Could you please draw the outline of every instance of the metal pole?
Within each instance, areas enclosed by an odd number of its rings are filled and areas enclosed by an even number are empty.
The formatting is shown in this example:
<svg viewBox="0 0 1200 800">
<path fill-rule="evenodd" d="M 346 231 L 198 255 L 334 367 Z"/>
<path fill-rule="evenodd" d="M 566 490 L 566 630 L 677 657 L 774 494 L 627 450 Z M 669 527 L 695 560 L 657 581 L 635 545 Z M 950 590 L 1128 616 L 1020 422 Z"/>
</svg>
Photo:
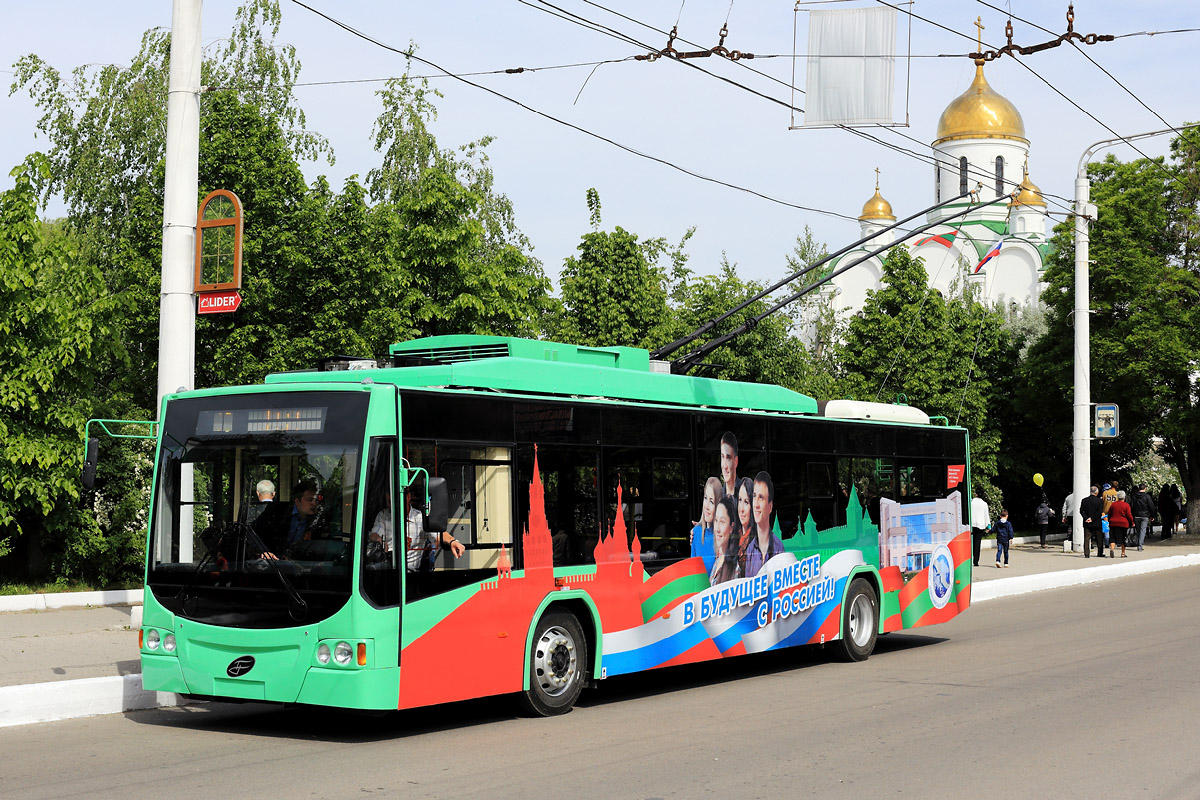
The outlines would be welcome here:
<svg viewBox="0 0 1200 800">
<path fill-rule="evenodd" d="M 161 420 L 164 395 L 183 389 L 194 389 L 195 361 L 195 315 L 194 278 L 195 228 L 198 197 L 199 113 L 201 82 L 201 0 L 174 0 L 173 4 L 166 134 L 159 356 L 157 410 Z M 192 515 L 186 512 L 179 522 L 178 560 L 185 562 L 193 560 Z M 181 501 L 188 510 L 194 494 L 191 465 L 185 465 L 181 479 Z M 173 561 L 169 526 L 163 526 L 163 534 L 152 557 Z"/>
<path fill-rule="evenodd" d="M 1072 550 L 1078 552 L 1083 546 L 1083 520 L 1078 508 L 1082 499 L 1090 494 L 1090 337 L 1089 258 L 1088 223 L 1095 214 L 1095 206 L 1089 203 L 1090 184 L 1086 174 L 1086 159 L 1091 154 L 1090 149 L 1082 158 L 1075 186 L 1075 225 L 1074 378 L 1073 421 L 1073 469 Z"/>
<path fill-rule="evenodd" d="M 198 195 L 199 108 L 201 81 L 201 0 L 174 0 L 173 5 L 166 135 L 161 292 L 160 297 L 160 340 L 157 399 L 160 413 L 163 396 L 181 388 L 194 389 L 195 337 L 194 263 L 195 241 L 195 223 Z"/>
<path fill-rule="evenodd" d="M 1090 371 L 1089 223 L 1097 217 L 1096 205 L 1090 203 L 1090 182 L 1087 176 L 1087 163 L 1096 151 L 1107 146 L 1172 133 L 1178 134 L 1181 130 L 1197 126 L 1195 124 L 1097 141 L 1084 151 L 1078 165 L 1075 186 L 1075 238 L 1074 359 L 1073 444 L 1073 471 L 1072 548 L 1077 552 L 1083 548 L 1083 522 L 1079 510 L 1079 503 L 1090 494 L 1090 456 L 1091 426 Z"/>
</svg>

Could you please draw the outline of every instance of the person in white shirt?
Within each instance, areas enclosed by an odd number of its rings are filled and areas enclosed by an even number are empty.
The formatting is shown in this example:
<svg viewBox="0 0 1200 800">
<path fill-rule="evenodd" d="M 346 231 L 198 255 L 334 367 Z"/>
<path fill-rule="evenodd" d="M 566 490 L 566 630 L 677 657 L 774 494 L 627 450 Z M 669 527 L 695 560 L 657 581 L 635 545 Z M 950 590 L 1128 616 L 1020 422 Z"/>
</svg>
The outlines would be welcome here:
<svg viewBox="0 0 1200 800">
<path fill-rule="evenodd" d="M 456 558 L 464 554 L 465 546 L 447 531 L 438 534 L 424 531 L 422 512 L 412 505 L 411 493 L 406 493 L 406 534 L 408 542 L 406 561 L 408 572 L 431 571 L 438 544 L 448 547 Z M 389 513 L 389 534 L 390 532 L 390 511 Z"/>
<path fill-rule="evenodd" d="M 986 501 L 976 494 L 971 503 L 971 518 L 973 553 L 973 566 L 979 566 L 979 562 L 982 540 L 991 524 L 989 509 Z"/>
</svg>

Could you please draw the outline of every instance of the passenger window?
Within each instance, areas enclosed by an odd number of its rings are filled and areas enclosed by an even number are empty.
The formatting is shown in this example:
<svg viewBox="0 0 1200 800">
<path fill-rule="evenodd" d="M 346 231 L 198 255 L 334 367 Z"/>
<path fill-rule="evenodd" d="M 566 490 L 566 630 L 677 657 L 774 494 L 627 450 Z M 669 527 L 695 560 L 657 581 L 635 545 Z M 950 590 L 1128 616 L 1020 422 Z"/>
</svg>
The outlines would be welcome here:
<svg viewBox="0 0 1200 800">
<path fill-rule="evenodd" d="M 542 445 L 537 450 L 537 462 L 543 490 L 544 510 L 552 539 L 553 563 L 556 567 L 593 563 L 600 525 L 597 512 L 598 484 L 598 448 L 563 445 Z M 519 500 L 521 531 L 529 524 L 529 486 L 532 476 L 534 447 L 521 445 L 518 452 L 520 476 L 517 488 Z"/>
</svg>

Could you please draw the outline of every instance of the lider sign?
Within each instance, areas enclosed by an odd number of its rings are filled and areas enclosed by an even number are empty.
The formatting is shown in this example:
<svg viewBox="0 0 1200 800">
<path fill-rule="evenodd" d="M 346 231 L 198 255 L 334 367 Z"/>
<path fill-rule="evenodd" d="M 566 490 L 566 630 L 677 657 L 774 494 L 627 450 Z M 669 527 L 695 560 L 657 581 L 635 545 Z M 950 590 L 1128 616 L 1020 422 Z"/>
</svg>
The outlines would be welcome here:
<svg viewBox="0 0 1200 800">
<path fill-rule="evenodd" d="M 235 290 L 227 290 L 229 291 L 212 292 L 200 294 L 197 309 L 197 314 L 209 314 L 233 312 L 237 310 L 241 302 L 240 294 Z"/>
</svg>

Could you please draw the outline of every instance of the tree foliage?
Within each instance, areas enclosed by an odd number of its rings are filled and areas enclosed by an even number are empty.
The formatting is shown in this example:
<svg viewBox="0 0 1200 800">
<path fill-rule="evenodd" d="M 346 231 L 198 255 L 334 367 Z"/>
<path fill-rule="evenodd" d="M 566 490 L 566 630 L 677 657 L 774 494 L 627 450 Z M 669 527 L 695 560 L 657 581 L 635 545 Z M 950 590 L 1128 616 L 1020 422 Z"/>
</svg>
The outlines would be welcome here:
<svg viewBox="0 0 1200 800">
<path fill-rule="evenodd" d="M 197 318 L 197 386 L 259 382 L 267 372 L 311 367 L 319 357 L 342 353 L 372 355 L 413 336 L 454 332 L 531 335 L 543 317 L 549 285 L 516 222 L 513 206 L 497 188 L 486 157 L 487 136 L 456 150 L 442 150 L 424 124 L 434 114 L 433 99 L 402 78 L 382 94 L 384 110 L 374 131 L 383 162 L 364 185 L 353 176 L 337 192 L 321 177 L 306 186 L 299 162 L 333 154 L 324 138 L 305 129 L 304 115 L 292 92 L 301 67 L 295 49 L 277 41 L 280 15 L 278 0 L 248 0 L 238 9 L 232 34 L 205 53 L 201 102 L 200 195 L 218 187 L 236 192 L 245 210 L 243 305 L 237 313 Z M 64 199 L 69 215 L 61 225 L 45 228 L 78 254 L 39 274 L 38 293 L 56 279 L 63 302 L 78 297 L 77 283 L 125 308 L 121 315 L 87 317 L 105 325 L 101 357 L 64 362 L 41 406 L 20 411 L 74 424 L 91 416 L 147 419 L 155 417 L 166 101 L 170 36 L 152 29 L 129 66 L 81 67 L 66 77 L 34 54 L 18 60 L 10 92 L 27 91 L 43 113 L 37 127 L 50 143 L 46 169 L 25 175 L 20 204 L 55 195 Z M 73 526 L 41 514 L 20 516 L 6 494 L 1 514 L 47 547 L 56 574 L 110 580 L 140 560 L 150 469 L 148 454 L 134 442 L 106 442 L 89 524 Z M 18 460 L 10 481 L 24 504 L 36 497 L 42 511 L 78 500 L 79 430 L 68 429 L 69 449 L 46 447 L 35 465 L 19 436 L 5 442 L 5 454 Z M 50 343 L 34 338 L 3 343 L 18 354 Z M 12 541 L 12 526 L 0 528 L 0 558 Z M 112 543 L 112 559 L 96 543 Z M 48 338 L 56 327 L 39 319 Z M 34 243 L 34 252 L 59 250 Z M 86 330 L 81 321 L 66 333 Z M 61 347 L 75 343 L 64 334 Z"/>
<path fill-rule="evenodd" d="M 34 173 L 50 170 L 46 158 L 36 154 L 12 172 L 15 187 L 0 194 L 0 557 L 21 546 L 28 566 L 38 571 L 41 553 L 72 537 L 76 548 L 95 556 L 103 547 L 95 521 L 79 511 L 78 477 L 85 422 L 100 406 L 95 362 L 112 356 L 114 318 L 124 305 L 124 297 L 106 294 L 98 269 L 78 261 L 67 236 L 45 237 L 39 219 Z"/>
<path fill-rule="evenodd" d="M 1011 388 L 1009 382 L 1016 353 L 1001 310 L 982 304 L 974 290 L 954 292 L 948 299 L 929 287 L 923 261 L 912 258 L 903 246 L 892 249 L 883 263 L 882 288 L 869 293 L 863 309 L 851 318 L 842 352 L 848 374 L 847 385 L 859 399 L 887 402 L 898 399 L 968 429 L 971 436 L 973 483 L 988 501 L 998 503 L 1001 496 L 996 486 L 1002 442 L 994 417 Z"/>
<path fill-rule="evenodd" d="M 555 323 L 557 335 L 575 344 L 598 346 L 621 345 L 651 349 L 665 341 L 668 281 L 667 271 L 656 263 L 667 247 L 664 239 L 639 240 L 638 236 L 618 226 L 612 231 L 601 231 L 600 197 L 595 189 L 588 189 L 587 199 L 593 231 L 584 234 L 578 247 L 579 255 L 570 257 L 565 261 L 560 277 L 562 308 Z"/>
<path fill-rule="evenodd" d="M 1200 140 L 1192 131 L 1174 141 L 1171 158 L 1122 162 L 1112 156 L 1087 166 L 1098 214 L 1089 229 L 1092 401 L 1116 402 L 1121 408 L 1121 436 L 1115 441 L 1092 444 L 1094 480 L 1125 474 L 1127 466 L 1145 454 L 1153 436 L 1162 437 L 1161 455 L 1178 470 L 1189 496 L 1200 500 L 1200 403 L 1194 378 L 1200 361 L 1200 265 L 1197 261 L 1197 210 L 1200 199 L 1200 171 L 1197 164 Z M 1054 390 L 1041 397 L 1057 438 L 1069 442 L 1073 353 L 1071 324 L 1075 251 L 1072 219 L 1055 228 L 1056 256 L 1047 270 L 1043 299 L 1048 309 L 1048 333 L 1032 348 L 1028 378 Z M 1038 410 L 1026 407 L 1032 417 Z"/>
</svg>

